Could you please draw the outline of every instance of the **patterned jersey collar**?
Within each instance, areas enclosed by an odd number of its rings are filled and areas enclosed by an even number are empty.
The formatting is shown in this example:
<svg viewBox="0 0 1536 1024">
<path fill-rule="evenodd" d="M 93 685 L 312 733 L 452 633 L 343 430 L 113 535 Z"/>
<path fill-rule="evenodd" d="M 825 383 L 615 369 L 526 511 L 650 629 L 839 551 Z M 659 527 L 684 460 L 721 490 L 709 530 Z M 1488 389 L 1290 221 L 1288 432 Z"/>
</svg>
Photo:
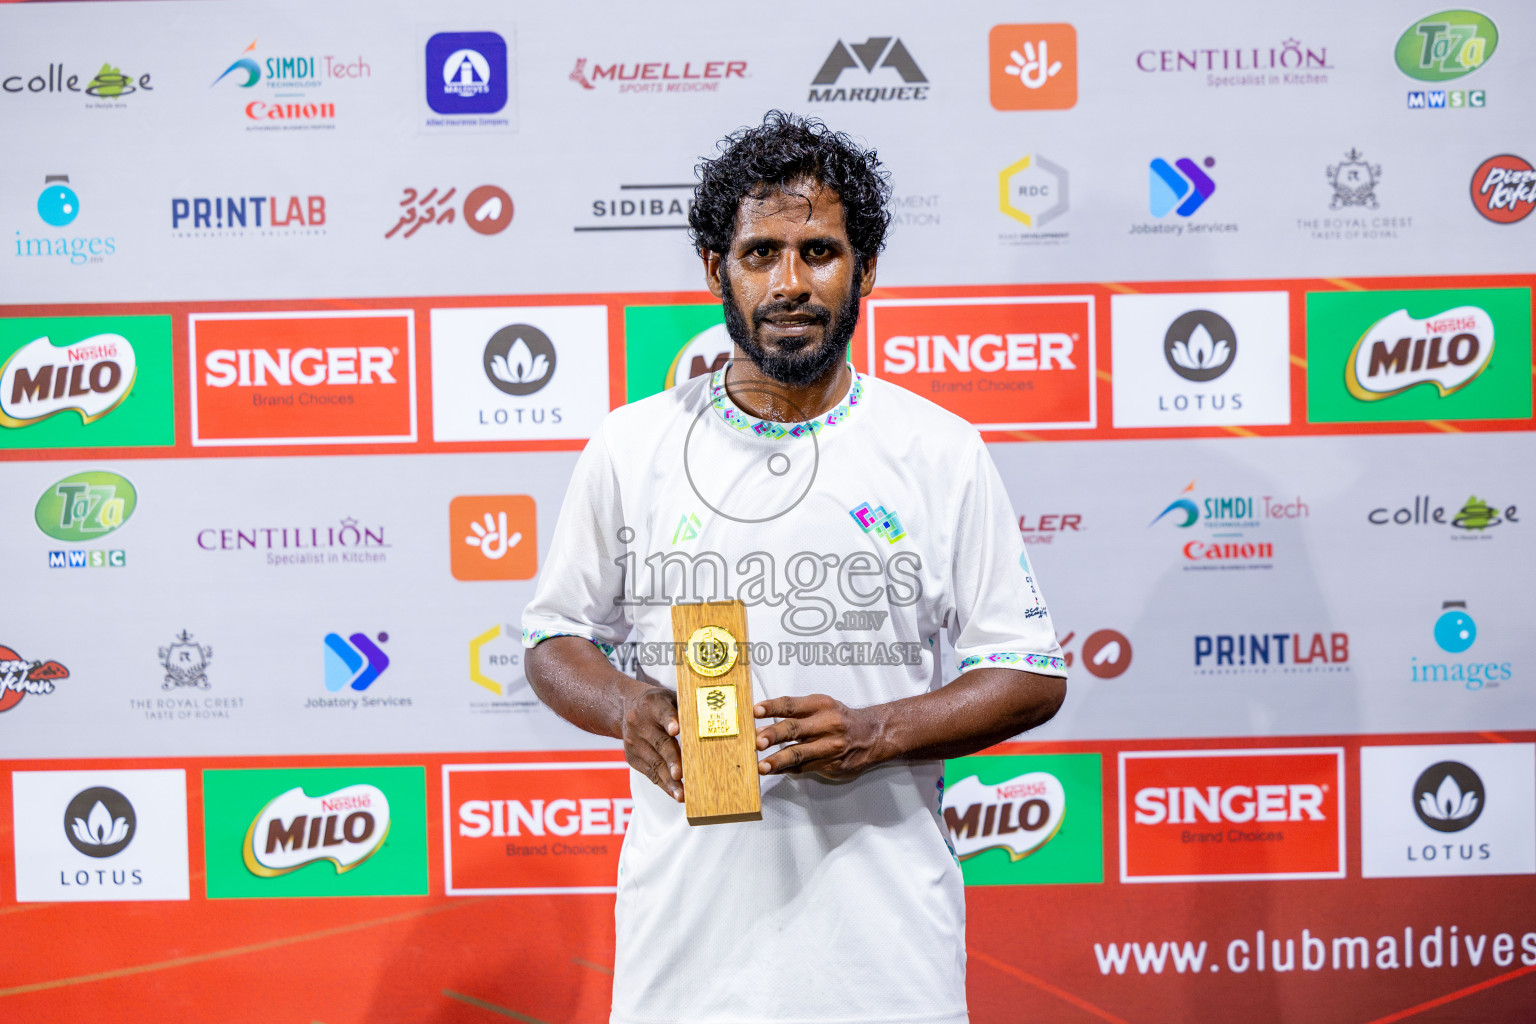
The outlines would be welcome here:
<svg viewBox="0 0 1536 1024">
<path fill-rule="evenodd" d="M 853 374 L 853 382 L 844 398 L 834 409 L 815 419 L 802 422 L 788 423 L 759 419 L 741 411 L 729 397 L 725 381 L 731 362 L 714 373 L 710 385 L 710 395 L 713 406 L 727 424 L 738 430 L 769 439 L 806 436 L 819 433 L 824 429 L 846 420 L 864 399 L 863 376 L 849 364 Z"/>
</svg>

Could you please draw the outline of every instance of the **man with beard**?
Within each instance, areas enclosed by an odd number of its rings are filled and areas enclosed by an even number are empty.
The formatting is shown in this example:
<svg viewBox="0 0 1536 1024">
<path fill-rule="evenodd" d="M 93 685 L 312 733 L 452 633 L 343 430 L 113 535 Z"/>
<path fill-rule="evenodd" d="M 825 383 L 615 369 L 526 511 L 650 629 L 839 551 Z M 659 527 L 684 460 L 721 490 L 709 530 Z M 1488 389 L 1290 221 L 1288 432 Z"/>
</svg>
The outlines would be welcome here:
<svg viewBox="0 0 1536 1024">
<path fill-rule="evenodd" d="M 612 1019 L 617 1022 L 964 1022 L 964 889 L 941 813 L 943 759 L 973 753 L 1050 719 L 1065 698 L 1065 663 L 1021 542 L 1011 504 L 979 434 L 964 421 L 902 388 L 856 373 L 845 354 L 887 234 L 889 186 L 876 156 L 817 122 L 773 111 L 760 126 L 732 134 L 701 167 L 690 222 L 710 291 L 721 298 L 736 357 L 721 370 L 613 412 L 580 456 L 524 627 L 527 678 L 542 700 L 579 728 L 624 740 L 634 804 L 620 859 Z M 672 649 L 671 604 L 732 598 L 745 602 L 754 653 L 752 669 L 763 820 L 691 827 L 685 819 L 673 665 L 654 665 L 658 680 L 629 678 L 611 666 L 605 651 L 631 637 L 645 649 Z M 960 675 L 945 685 L 939 631 L 947 631 Z"/>
</svg>

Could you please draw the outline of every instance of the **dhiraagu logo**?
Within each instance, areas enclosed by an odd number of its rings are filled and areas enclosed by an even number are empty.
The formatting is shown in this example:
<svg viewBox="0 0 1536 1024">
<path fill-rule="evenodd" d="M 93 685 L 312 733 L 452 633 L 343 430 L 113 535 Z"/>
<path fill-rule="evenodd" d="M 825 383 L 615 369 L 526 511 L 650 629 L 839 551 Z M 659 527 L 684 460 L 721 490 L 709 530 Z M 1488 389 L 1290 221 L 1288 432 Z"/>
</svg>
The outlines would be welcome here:
<svg viewBox="0 0 1536 1024">
<path fill-rule="evenodd" d="M 411 766 L 203 771 L 208 898 L 403 895 L 428 894 L 424 768 Z"/>
<path fill-rule="evenodd" d="M 1397 41 L 1394 58 L 1401 72 L 1421 81 L 1440 82 L 1456 79 L 1475 71 L 1493 56 L 1498 43 L 1498 29 L 1487 16 L 1469 10 L 1447 10 L 1421 19 L 1408 27 Z"/>
<path fill-rule="evenodd" d="M 125 478 L 112 472 L 93 471 L 75 474 L 57 482 L 44 492 L 35 507 L 35 520 L 39 528 L 50 537 L 67 542 L 89 541 L 108 535 L 124 525 L 136 507 L 137 498 L 134 486 Z"/>
<path fill-rule="evenodd" d="M 941 815 L 946 837 L 961 867 L 966 885 L 995 885 L 1103 882 L 1103 820 L 1099 753 L 1045 755 L 964 757 L 947 761 Z"/>
<path fill-rule="evenodd" d="M 1531 290 L 1514 288 L 1316 292 L 1307 294 L 1308 420 L 1315 423 L 1380 421 L 1525 419 L 1531 417 Z"/>
</svg>

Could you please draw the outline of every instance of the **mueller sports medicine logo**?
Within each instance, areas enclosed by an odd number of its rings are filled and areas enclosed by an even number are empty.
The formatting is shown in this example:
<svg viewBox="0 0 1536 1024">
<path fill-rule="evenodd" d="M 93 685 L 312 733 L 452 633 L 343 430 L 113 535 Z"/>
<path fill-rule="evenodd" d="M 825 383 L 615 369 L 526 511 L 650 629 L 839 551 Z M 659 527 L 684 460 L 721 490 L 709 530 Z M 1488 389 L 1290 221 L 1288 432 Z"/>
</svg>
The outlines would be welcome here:
<svg viewBox="0 0 1536 1024">
<path fill-rule="evenodd" d="M 1486 369 L 1494 353 L 1494 321 L 1488 312 L 1476 306 L 1458 306 L 1426 319 L 1415 318 L 1402 308 L 1377 321 L 1361 336 L 1346 365 L 1346 386 L 1352 396 L 1363 401 L 1376 401 L 1394 396 L 1419 384 L 1433 384 L 1441 398 L 1466 387 Z"/>
<path fill-rule="evenodd" d="M 747 77 L 748 62 L 732 60 L 637 61 L 632 63 L 618 62 L 605 63 L 583 57 L 577 59 L 568 79 L 587 90 L 616 87 L 619 94 L 645 94 L 718 92 L 722 82 Z"/>
<path fill-rule="evenodd" d="M 1096 424 L 1094 298 L 1087 296 L 871 300 L 868 304 L 868 364 L 873 374 L 910 389 L 985 430 L 1089 428 Z M 1021 410 L 1028 409 L 1028 422 L 1020 422 Z"/>
<path fill-rule="evenodd" d="M 330 861 L 338 875 L 353 870 L 378 852 L 390 830 L 390 804 L 382 789 L 368 784 L 353 784 L 322 796 L 309 796 L 301 786 L 290 789 L 267 803 L 252 821 L 241 850 L 246 868 L 253 874 L 264 878 L 279 877 L 316 862 Z"/>
<path fill-rule="evenodd" d="M 1522 157 L 1511 154 L 1500 154 L 1484 160 L 1473 173 L 1470 185 L 1471 200 L 1479 215 L 1492 222 L 1502 224 L 1514 223 L 1525 219 L 1536 207 L 1536 168 Z"/>
<path fill-rule="evenodd" d="M 450 895 L 483 895 L 509 893 L 610 893 L 615 891 L 619 853 L 632 811 L 627 765 L 622 761 L 552 763 L 449 765 L 443 767 L 443 834 L 445 838 L 446 892 Z"/>
<path fill-rule="evenodd" d="M 1119 763 L 1121 882 L 1158 882 L 1345 877 L 1342 748 L 1279 749 L 1121 752 Z"/>
<path fill-rule="evenodd" d="M 189 318 L 189 345 L 193 383 L 192 444 L 200 446 L 408 442 L 416 439 L 414 388 L 414 314 L 408 309 L 300 312 L 192 314 Z"/>
<path fill-rule="evenodd" d="M 1060 780 L 1048 772 L 1030 772 L 999 783 L 985 785 L 972 775 L 945 790 L 943 817 L 957 859 L 964 861 L 993 848 L 1005 850 L 1011 860 L 1017 861 L 1031 854 L 1051 840 L 1060 828 L 1066 812 L 1066 794 Z"/>
<path fill-rule="evenodd" d="M 929 91 L 928 80 L 900 38 L 893 37 L 871 37 L 861 43 L 836 42 L 812 82 L 807 102 L 836 102 L 847 101 L 870 102 L 927 100 Z M 847 81 L 858 81 L 862 83 L 848 88 Z M 851 72 L 848 80 L 844 80 L 844 72 Z M 861 84 L 866 80 L 871 83 L 866 87 Z"/>
<path fill-rule="evenodd" d="M 136 380 L 137 363 L 133 346 L 119 333 L 100 334 L 63 347 L 54 346 L 48 337 L 39 337 L 15 351 L 0 367 L 0 425 L 17 428 L 71 410 L 79 414 L 82 424 L 89 424 L 115 410 L 129 395 Z"/>
<path fill-rule="evenodd" d="M 256 195 L 248 196 L 178 197 L 171 200 L 171 229 L 175 238 L 241 237 L 252 236 L 264 237 L 325 234 L 326 201 L 323 195 L 297 196 Z"/>
</svg>

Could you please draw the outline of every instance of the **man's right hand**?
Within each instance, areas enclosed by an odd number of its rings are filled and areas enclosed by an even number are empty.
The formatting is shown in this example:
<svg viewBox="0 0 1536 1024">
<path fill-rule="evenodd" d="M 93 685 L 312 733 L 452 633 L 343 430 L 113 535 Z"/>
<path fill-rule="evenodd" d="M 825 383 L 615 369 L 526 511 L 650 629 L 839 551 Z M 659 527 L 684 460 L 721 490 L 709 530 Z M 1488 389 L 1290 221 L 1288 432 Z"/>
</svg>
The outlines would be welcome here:
<svg viewBox="0 0 1536 1024">
<path fill-rule="evenodd" d="M 676 738 L 680 730 L 675 692 L 660 686 L 651 686 L 625 701 L 622 722 L 622 735 L 627 762 L 679 802 L 684 801 L 681 751 Z"/>
</svg>

